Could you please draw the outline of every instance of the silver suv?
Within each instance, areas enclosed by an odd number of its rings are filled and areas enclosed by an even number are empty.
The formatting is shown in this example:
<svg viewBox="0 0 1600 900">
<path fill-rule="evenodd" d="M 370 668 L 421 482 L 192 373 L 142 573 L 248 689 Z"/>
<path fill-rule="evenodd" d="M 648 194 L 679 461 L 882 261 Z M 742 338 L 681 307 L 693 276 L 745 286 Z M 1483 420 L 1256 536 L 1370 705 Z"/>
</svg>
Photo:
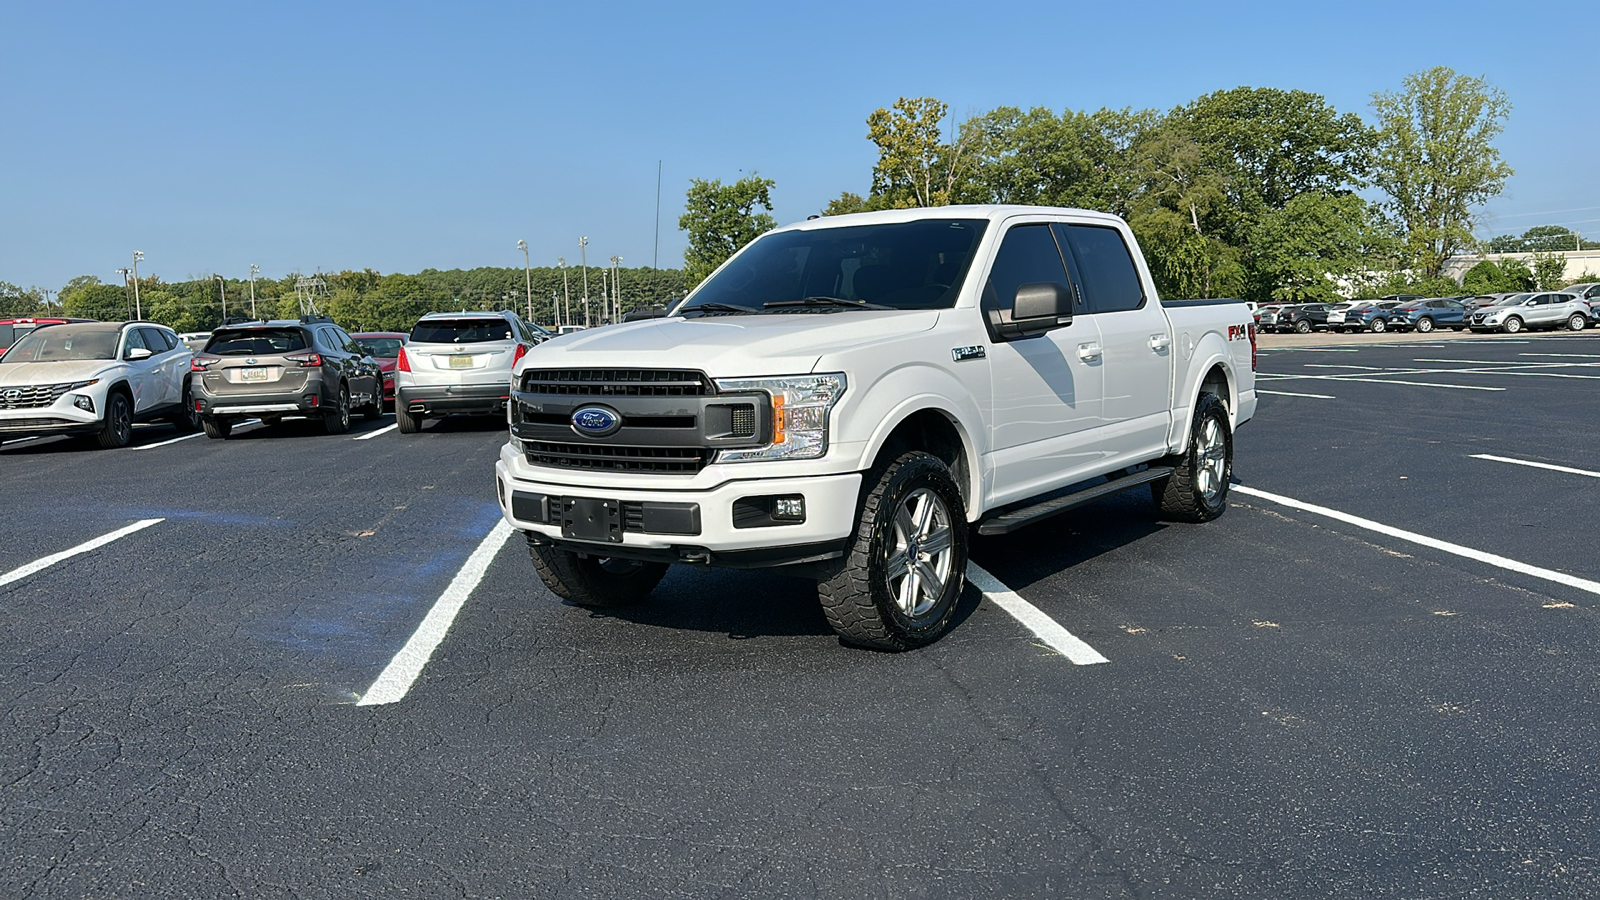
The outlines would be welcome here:
<svg viewBox="0 0 1600 900">
<path fill-rule="evenodd" d="M 426 418 L 438 418 L 454 413 L 503 414 L 510 396 L 511 367 L 533 346 L 550 338 L 550 334 L 510 311 L 465 312 L 426 314 L 413 327 L 409 340 L 399 351 L 395 374 L 395 413 L 401 433 L 417 433 Z"/>
<path fill-rule="evenodd" d="M 1591 312 L 1588 304 L 1573 294 L 1556 292 L 1538 293 L 1529 292 L 1510 296 L 1497 305 L 1479 309 L 1470 315 L 1468 324 L 1473 332 L 1496 331 L 1517 333 L 1527 328 L 1566 328 L 1573 331 L 1581 330 L 1588 325 Z"/>
</svg>

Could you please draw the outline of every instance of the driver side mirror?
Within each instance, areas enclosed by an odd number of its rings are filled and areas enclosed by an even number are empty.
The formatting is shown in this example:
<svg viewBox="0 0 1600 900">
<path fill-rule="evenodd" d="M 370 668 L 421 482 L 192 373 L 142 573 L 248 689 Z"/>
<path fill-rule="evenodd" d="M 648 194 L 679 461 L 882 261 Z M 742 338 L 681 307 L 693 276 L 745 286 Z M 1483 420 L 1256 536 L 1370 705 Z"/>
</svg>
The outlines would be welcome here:
<svg viewBox="0 0 1600 900">
<path fill-rule="evenodd" d="M 1043 333 L 1058 327 L 1070 326 L 1072 322 L 1072 291 L 1068 285 L 1060 283 L 1029 283 L 1018 286 L 1012 308 L 1012 322 L 1001 326 L 999 330 L 1002 337 L 1025 337 Z"/>
<path fill-rule="evenodd" d="M 125 360 L 136 361 L 147 359 L 154 355 L 152 351 L 147 348 L 140 347 L 138 348 L 131 348 L 126 351 L 124 358 Z"/>
</svg>

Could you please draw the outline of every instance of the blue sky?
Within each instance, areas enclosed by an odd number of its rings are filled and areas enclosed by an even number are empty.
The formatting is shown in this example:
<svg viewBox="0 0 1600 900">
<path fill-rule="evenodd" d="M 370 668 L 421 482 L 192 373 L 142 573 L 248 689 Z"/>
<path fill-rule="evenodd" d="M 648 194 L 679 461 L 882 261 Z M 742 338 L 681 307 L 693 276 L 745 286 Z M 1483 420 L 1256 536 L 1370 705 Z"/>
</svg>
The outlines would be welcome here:
<svg viewBox="0 0 1600 900">
<path fill-rule="evenodd" d="M 1509 94 L 1515 109 L 1499 147 L 1518 174 L 1486 211 L 1485 235 L 1559 221 L 1600 236 L 1600 72 L 1589 49 L 1600 29 L 1600 3 L 1147 3 L 997 2 L 618 3 L 217 2 L 77 3 L 0 0 L 0 280 L 52 288 L 81 273 L 113 282 L 135 248 L 147 254 L 139 272 L 176 280 L 217 272 L 242 279 L 253 262 L 267 275 L 371 267 L 383 272 L 523 263 L 515 241 L 527 239 L 536 266 L 578 260 L 578 236 L 588 235 L 590 264 L 621 254 L 625 266 L 651 264 L 655 249 L 657 160 L 662 164 L 659 264 L 679 266 L 684 242 L 676 224 L 690 177 L 735 179 L 754 170 L 772 179 L 778 221 L 804 219 L 844 189 L 866 194 L 875 151 L 865 137 L 865 116 L 901 96 L 938 96 L 960 117 L 1003 106 L 1171 108 L 1210 91 L 1244 85 L 1309 90 L 1368 118 L 1371 93 L 1398 89 L 1405 74 L 1440 64 L 1486 78 Z"/>
</svg>

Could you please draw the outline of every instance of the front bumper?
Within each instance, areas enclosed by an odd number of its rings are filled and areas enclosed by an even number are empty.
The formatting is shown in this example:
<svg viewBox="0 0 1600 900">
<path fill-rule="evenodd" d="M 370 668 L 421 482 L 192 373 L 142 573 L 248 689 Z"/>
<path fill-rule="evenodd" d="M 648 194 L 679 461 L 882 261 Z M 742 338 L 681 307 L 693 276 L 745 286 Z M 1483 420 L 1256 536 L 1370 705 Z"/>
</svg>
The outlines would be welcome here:
<svg viewBox="0 0 1600 900">
<path fill-rule="evenodd" d="M 106 395 L 85 390 L 70 391 L 46 406 L 7 408 L 0 408 L 0 435 L 9 438 L 33 435 L 86 434 L 101 430 Z M 78 397 L 86 397 L 93 410 L 86 410 L 76 405 Z"/>
<path fill-rule="evenodd" d="M 638 478 L 641 487 L 621 488 L 571 484 L 561 480 L 566 473 L 527 466 L 509 443 L 496 464 L 497 496 L 505 520 L 515 528 L 528 533 L 532 541 L 610 557 L 742 567 L 766 567 L 818 561 L 839 556 L 856 528 L 862 473 L 761 478 L 759 469 L 768 463 L 749 463 L 751 477 L 697 489 L 654 487 L 655 475 Z M 804 497 L 805 520 L 791 523 L 735 526 L 734 506 L 741 499 L 781 495 Z M 562 525 L 561 501 L 603 501 L 629 510 L 612 513 L 620 524 L 605 538 Z"/>
<path fill-rule="evenodd" d="M 414 414 L 441 415 L 452 413 L 486 413 L 503 412 L 511 396 L 509 383 L 426 386 L 400 386 L 394 392 L 396 406 Z"/>
</svg>

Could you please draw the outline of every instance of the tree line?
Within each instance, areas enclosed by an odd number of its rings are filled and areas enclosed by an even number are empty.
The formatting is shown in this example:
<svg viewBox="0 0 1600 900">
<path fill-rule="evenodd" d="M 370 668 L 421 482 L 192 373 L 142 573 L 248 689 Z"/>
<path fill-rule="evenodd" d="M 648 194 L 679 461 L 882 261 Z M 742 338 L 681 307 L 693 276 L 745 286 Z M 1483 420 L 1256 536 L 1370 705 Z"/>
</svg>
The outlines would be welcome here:
<svg viewBox="0 0 1600 900">
<path fill-rule="evenodd" d="M 1407 76 L 1399 90 L 1372 95 L 1371 123 L 1306 91 L 1243 87 L 1213 92 L 1170 110 L 997 108 L 948 127 L 948 105 L 934 97 L 904 98 L 867 116 L 867 137 L 879 150 L 866 196 L 846 191 L 820 211 L 824 215 L 961 203 L 1006 203 L 1077 207 L 1116 213 L 1131 223 L 1163 296 L 1241 298 L 1258 301 L 1316 301 L 1390 293 L 1455 294 L 1461 287 L 1441 274 L 1447 258 L 1476 249 L 1474 209 L 1501 192 L 1513 171 L 1493 145 L 1512 109 L 1506 94 L 1485 81 L 1439 67 Z M 680 225 L 690 236 L 685 275 L 694 284 L 745 242 L 771 226 L 773 181 L 754 174 L 727 186 L 716 180 L 694 180 Z M 1548 286 L 1565 260 L 1537 265 L 1475 268 L 1474 284 Z M 1543 241 L 1534 250 L 1582 247 L 1581 239 L 1557 225 L 1531 229 L 1522 241 Z"/>
</svg>

